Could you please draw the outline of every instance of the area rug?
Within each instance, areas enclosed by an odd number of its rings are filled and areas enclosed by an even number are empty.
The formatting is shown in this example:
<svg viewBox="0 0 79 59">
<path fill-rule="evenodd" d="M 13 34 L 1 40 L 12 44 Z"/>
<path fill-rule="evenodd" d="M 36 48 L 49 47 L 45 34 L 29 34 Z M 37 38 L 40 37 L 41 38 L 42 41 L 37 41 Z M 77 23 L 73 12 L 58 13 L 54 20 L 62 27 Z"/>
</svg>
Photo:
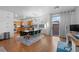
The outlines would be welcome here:
<svg viewBox="0 0 79 59">
<path fill-rule="evenodd" d="M 68 45 L 66 42 L 60 41 L 59 40 L 57 48 L 57 52 L 71 52 L 72 50 L 72 43 L 68 43 Z"/>
<path fill-rule="evenodd" d="M 7 52 L 7 50 L 3 47 L 1 46 L 0 48 L 0 52 Z"/>
<path fill-rule="evenodd" d="M 27 39 L 23 37 L 21 37 L 19 38 L 20 42 L 27 46 L 33 45 L 32 44 L 37 42 L 38 41 L 42 38 L 44 37 L 41 35 L 38 36 L 33 36 L 32 38 L 28 39 Z"/>
</svg>

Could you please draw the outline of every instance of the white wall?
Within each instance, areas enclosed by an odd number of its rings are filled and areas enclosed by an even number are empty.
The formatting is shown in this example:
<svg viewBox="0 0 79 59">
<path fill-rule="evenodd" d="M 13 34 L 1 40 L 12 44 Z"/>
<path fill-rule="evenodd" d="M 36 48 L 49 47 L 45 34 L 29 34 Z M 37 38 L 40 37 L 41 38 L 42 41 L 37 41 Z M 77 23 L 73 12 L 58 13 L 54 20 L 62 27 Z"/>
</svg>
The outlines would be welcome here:
<svg viewBox="0 0 79 59">
<path fill-rule="evenodd" d="M 79 7 L 77 7 L 76 10 L 76 15 L 75 24 L 79 24 Z"/>
<path fill-rule="evenodd" d="M 0 22 L 2 22 L 2 23 L 0 23 L 0 25 L 2 25 L 2 26 L 0 27 L 1 30 L 0 30 L 2 32 L 2 31 L 10 31 L 10 32 L 13 32 L 13 28 L 14 26 L 13 26 L 13 17 L 14 16 L 13 13 L 10 13 L 13 12 L 19 14 L 19 16 L 17 15 L 17 17 L 19 17 L 22 16 L 23 17 L 23 16 L 26 17 L 26 16 L 31 16 L 31 17 L 40 17 L 41 21 L 38 20 L 38 23 L 44 23 L 44 24 L 47 24 L 47 27 L 45 28 L 45 31 L 42 31 L 49 34 L 51 33 L 52 26 L 51 25 L 50 13 L 56 13 L 56 12 L 61 12 L 67 10 L 73 9 L 73 6 L 70 6 L 70 7 L 69 6 L 66 6 L 67 7 L 63 6 L 58 9 L 54 9 L 54 6 L 49 7 L 49 6 L 45 7 L 44 6 L 42 7 L 42 6 L 40 6 L 38 7 L 37 5 L 36 7 L 32 7 L 31 5 L 30 7 L 24 7 L 23 6 L 21 7 L 21 6 L 18 6 L 18 7 L 0 7 L 0 9 L 5 10 L 5 11 L 2 11 L 0 10 L 0 14 L 1 16 L 0 16 L 0 19 L 4 19 L 5 20 L 5 22 L 3 20 L 0 20 Z M 9 20 L 7 16 L 8 14 L 9 13 L 10 15 L 9 15 Z M 71 22 L 74 23 L 74 20 Z M 6 25 L 2 25 L 2 23 Z M 8 11 L 11 11 L 11 12 L 8 12 Z M 5 19 L 8 19 L 8 20 L 5 20 Z M 5 17 L 3 17 L 4 15 Z M 74 19 L 74 17 L 72 19 Z M 8 24 L 7 26 L 6 24 Z M 11 26 L 10 24 L 12 24 Z M 8 10 L 6 11 L 6 10 Z M 6 28 L 4 29 L 4 28 Z M 1 17 L 2 17 L 2 18 Z M 16 18 L 16 17 L 15 17 Z M 6 29 L 7 28 L 7 29 Z M 9 28 L 9 29 L 8 28 Z M 2 30 L 3 29 L 3 30 Z"/>
<path fill-rule="evenodd" d="M 76 16 L 76 8 L 73 13 L 71 15 L 71 24 L 75 24 L 76 22 L 77 17 Z"/>
<path fill-rule="evenodd" d="M 60 35 L 65 35 L 69 32 L 70 28 L 70 26 L 69 28 L 70 24 L 74 24 L 75 22 L 76 17 L 75 16 L 75 11 L 71 11 L 73 10 L 65 12 L 64 12 L 60 14 L 61 18 L 60 23 Z"/>
<path fill-rule="evenodd" d="M 13 20 L 13 13 L 7 11 L 1 10 L 0 11 L 0 32 L 4 33 L 5 32 L 10 32 L 11 36 L 13 35 L 13 28 L 14 30 L 13 22 L 14 18 Z"/>
<path fill-rule="evenodd" d="M 46 14 L 45 16 L 44 14 L 42 21 L 43 19 L 43 21 L 46 26 L 44 27 L 47 27 L 43 29 L 43 33 L 45 33 L 49 35 L 51 34 L 51 33 L 50 29 L 51 31 L 50 24 L 51 26 L 50 22 L 51 18 L 50 20 L 50 14 Z"/>
<path fill-rule="evenodd" d="M 40 19 L 34 20 L 35 25 L 36 24 L 45 24 L 45 27 L 42 31 L 43 33 L 50 34 L 49 31 L 50 33 L 50 15 L 49 8 L 47 7 L 30 7 L 32 8 L 28 8 L 28 10 L 23 10 L 23 13 L 22 13 L 24 17 L 36 17 L 37 18 L 38 17 Z"/>
</svg>

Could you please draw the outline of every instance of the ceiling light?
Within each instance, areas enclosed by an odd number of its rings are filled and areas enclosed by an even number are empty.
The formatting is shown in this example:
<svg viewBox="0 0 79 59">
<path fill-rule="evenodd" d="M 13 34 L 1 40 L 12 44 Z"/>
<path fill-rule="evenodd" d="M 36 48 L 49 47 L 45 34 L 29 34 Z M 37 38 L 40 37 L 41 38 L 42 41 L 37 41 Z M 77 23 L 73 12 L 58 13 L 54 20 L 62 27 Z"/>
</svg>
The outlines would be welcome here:
<svg viewBox="0 0 79 59">
<path fill-rule="evenodd" d="M 59 7 L 60 6 L 55 6 L 54 9 L 58 9 Z"/>
</svg>

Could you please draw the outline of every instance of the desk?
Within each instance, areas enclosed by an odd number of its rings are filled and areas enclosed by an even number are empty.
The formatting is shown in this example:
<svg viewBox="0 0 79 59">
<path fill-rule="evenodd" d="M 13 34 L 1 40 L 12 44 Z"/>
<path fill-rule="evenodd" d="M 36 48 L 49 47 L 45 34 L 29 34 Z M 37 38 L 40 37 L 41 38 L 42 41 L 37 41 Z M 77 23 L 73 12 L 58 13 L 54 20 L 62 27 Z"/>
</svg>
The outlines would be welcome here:
<svg viewBox="0 0 79 59">
<path fill-rule="evenodd" d="M 78 34 L 74 32 L 70 33 L 68 33 L 68 37 L 72 39 L 71 40 L 76 44 L 74 45 L 79 46 L 79 39 L 77 39 L 74 35 Z"/>
</svg>

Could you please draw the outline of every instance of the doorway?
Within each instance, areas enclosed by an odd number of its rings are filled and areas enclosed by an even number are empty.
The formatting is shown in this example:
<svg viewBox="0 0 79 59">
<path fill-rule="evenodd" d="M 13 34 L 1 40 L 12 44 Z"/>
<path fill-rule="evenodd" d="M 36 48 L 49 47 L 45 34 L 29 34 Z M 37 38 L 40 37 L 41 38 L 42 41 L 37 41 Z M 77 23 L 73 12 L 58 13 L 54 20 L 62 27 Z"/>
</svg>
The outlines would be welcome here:
<svg viewBox="0 0 79 59">
<path fill-rule="evenodd" d="M 60 20 L 60 16 L 55 15 L 57 16 L 52 16 L 52 35 L 55 36 L 59 36 L 59 26 Z"/>
</svg>

